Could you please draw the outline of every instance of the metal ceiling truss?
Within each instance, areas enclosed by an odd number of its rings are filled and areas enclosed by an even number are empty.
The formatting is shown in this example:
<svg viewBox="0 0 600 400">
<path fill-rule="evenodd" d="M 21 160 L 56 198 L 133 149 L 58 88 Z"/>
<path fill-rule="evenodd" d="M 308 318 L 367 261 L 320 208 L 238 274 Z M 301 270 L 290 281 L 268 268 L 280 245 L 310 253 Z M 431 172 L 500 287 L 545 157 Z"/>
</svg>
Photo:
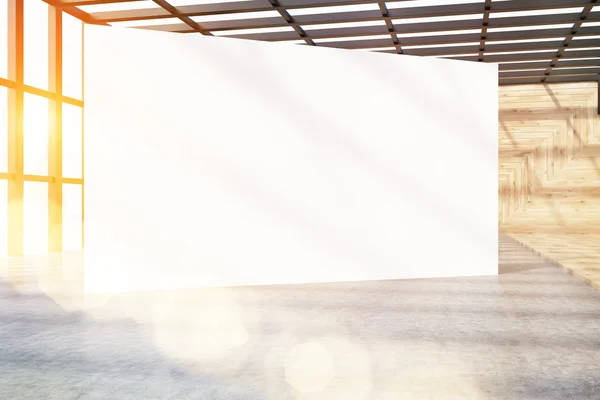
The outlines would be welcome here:
<svg viewBox="0 0 600 400">
<path fill-rule="evenodd" d="M 254 0 L 179 6 L 173 5 L 167 0 L 44 0 L 87 23 L 110 25 L 135 23 L 135 28 L 184 33 L 197 33 L 255 40 L 301 43 L 307 45 L 348 49 L 365 49 L 387 53 L 440 57 L 471 61 L 499 63 L 500 84 L 519 84 L 553 82 L 597 81 L 600 76 L 600 11 L 593 11 L 599 0 L 514 0 L 510 1 L 480 0 L 465 4 L 428 5 L 412 4 L 408 8 L 405 0 Z M 86 7 L 99 5 L 116 5 L 112 11 L 85 12 Z M 147 3 L 149 7 L 121 7 L 135 2 Z M 328 12 L 327 7 L 341 7 L 350 11 Z M 250 13 L 247 18 L 230 18 L 231 14 Z M 256 16 L 255 12 L 277 12 L 272 16 Z M 212 16 L 210 21 L 198 21 L 207 16 Z M 340 23 L 353 26 L 335 26 Z"/>
</svg>

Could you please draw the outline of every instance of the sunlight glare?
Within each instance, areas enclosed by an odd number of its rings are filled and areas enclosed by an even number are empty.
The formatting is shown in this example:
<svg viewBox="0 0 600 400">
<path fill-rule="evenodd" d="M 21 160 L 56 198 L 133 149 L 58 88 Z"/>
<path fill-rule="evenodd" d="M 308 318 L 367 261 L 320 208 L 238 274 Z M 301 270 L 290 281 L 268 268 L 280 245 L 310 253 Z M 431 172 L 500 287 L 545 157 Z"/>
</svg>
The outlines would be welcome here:
<svg viewBox="0 0 600 400">
<path fill-rule="evenodd" d="M 0 180 L 0 258 L 7 257 L 8 255 L 7 247 L 8 243 L 8 219 L 7 221 L 8 213 L 8 180 Z"/>
<path fill-rule="evenodd" d="M 48 89 L 49 55 L 49 5 L 41 1 L 24 1 L 24 76 L 25 84 L 46 90 Z"/>
<path fill-rule="evenodd" d="M 8 0 L 0 0 L 0 78 L 8 78 L 8 11 Z"/>
<path fill-rule="evenodd" d="M 83 125 L 83 108 L 65 103 L 64 102 L 63 107 L 62 152 L 63 160 L 63 177 L 74 178 L 82 178 L 82 147 L 83 139 L 82 135 Z"/>
<path fill-rule="evenodd" d="M 24 134 L 24 170 L 25 174 L 46 176 L 48 172 L 48 154 L 49 104 L 49 100 L 43 97 L 25 93 L 24 96 L 24 124 L 23 128 Z"/>
<path fill-rule="evenodd" d="M 367 400 L 373 387 L 371 358 L 367 350 L 353 340 L 347 328 L 340 326 L 332 319 L 323 319 L 318 323 L 328 327 L 326 334 L 306 334 L 302 321 L 306 318 L 310 319 L 311 315 L 298 316 L 291 312 L 284 312 L 278 321 L 286 327 L 265 357 L 266 376 L 269 400 L 281 399 L 281 394 L 289 392 L 294 400 L 317 400 L 321 399 L 342 400 Z M 282 382 L 281 375 L 285 378 Z"/>
<path fill-rule="evenodd" d="M 8 127 L 8 88 L 0 86 L 0 172 L 8 172 Z"/>
<path fill-rule="evenodd" d="M 62 205 L 62 236 L 63 242 L 62 247 L 63 251 L 71 251 L 81 249 L 82 245 L 82 185 L 78 184 L 63 184 L 63 192 L 62 196 L 63 200 Z"/>
<path fill-rule="evenodd" d="M 171 358 L 181 361 L 189 367 L 189 372 L 194 373 L 228 374 L 237 372 L 242 366 L 248 354 L 250 336 L 240 308 L 230 290 L 213 288 L 205 290 L 186 290 L 165 292 L 155 296 L 151 313 L 155 344 Z M 223 365 L 222 360 L 235 354 L 234 361 Z"/>
<path fill-rule="evenodd" d="M 286 379 L 288 383 L 301 393 L 319 392 L 325 389 L 335 375 L 334 366 L 334 360 L 332 354 L 320 343 L 311 342 L 296 345 L 284 360 L 284 366 Z"/>
<path fill-rule="evenodd" d="M 63 70 L 62 77 L 62 90 L 64 95 L 70 97 L 77 99 L 82 99 L 83 73 L 83 25 L 82 21 L 64 12 L 63 13 L 62 20 L 63 38 L 63 61 L 62 66 Z"/>
<path fill-rule="evenodd" d="M 31 255 L 44 254 L 48 253 L 48 184 L 44 182 L 24 182 L 24 251 L 25 255 Z"/>
</svg>

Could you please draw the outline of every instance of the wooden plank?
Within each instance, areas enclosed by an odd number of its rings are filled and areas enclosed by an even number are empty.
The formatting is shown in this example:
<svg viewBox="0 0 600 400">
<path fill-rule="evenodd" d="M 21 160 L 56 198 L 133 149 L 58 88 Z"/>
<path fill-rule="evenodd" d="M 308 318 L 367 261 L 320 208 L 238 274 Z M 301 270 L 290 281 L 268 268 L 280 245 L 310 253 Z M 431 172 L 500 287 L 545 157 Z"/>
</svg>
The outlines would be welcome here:
<svg viewBox="0 0 600 400">
<path fill-rule="evenodd" d="M 505 86 L 499 87 L 499 185 L 500 189 L 499 210 L 499 232 L 508 234 L 552 259 L 575 275 L 600 288 L 600 196 L 600 144 L 596 138 L 600 120 L 597 112 L 598 96 L 598 82 L 588 83 L 579 83 Z M 507 186 L 512 185 L 504 170 L 512 166 L 517 178 L 516 187 L 521 190 L 516 200 L 527 199 L 516 204 L 517 208 L 508 213 L 504 204 L 510 202 L 514 195 Z M 522 160 L 527 166 L 516 167 Z M 523 154 L 530 149 L 531 155 Z"/>
</svg>

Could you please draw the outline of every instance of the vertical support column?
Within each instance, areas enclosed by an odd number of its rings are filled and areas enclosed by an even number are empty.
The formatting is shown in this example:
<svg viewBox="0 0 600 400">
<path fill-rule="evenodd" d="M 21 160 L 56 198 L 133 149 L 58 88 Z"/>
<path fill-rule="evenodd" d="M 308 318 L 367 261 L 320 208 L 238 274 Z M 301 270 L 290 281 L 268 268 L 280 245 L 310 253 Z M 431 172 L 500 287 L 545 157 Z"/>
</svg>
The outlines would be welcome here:
<svg viewBox="0 0 600 400">
<path fill-rule="evenodd" d="M 82 142 L 81 140 L 82 146 L 81 153 L 82 157 L 81 161 L 82 171 L 82 176 L 81 174 L 82 182 L 82 209 L 81 207 L 82 213 L 82 249 L 84 248 L 85 240 L 85 172 L 85 111 L 82 117 L 82 124 L 81 128 Z M 82 100 L 85 101 L 85 21 L 82 25 L 82 79 Z"/>
<path fill-rule="evenodd" d="M 62 246 L 62 100 L 62 11 L 56 7 L 50 7 L 49 14 L 49 90 L 57 95 L 49 103 L 48 170 L 48 174 L 51 178 L 48 189 L 48 252 L 62 252 Z"/>
<path fill-rule="evenodd" d="M 9 91 L 8 116 L 9 120 L 8 139 L 8 170 L 10 178 L 8 182 L 8 256 L 22 256 L 24 252 L 24 210 L 23 206 L 24 188 L 23 133 L 23 115 L 24 47 L 24 21 L 23 17 L 24 5 L 24 0 L 8 0 L 9 30 L 9 79 L 16 82 L 15 89 Z M 18 270 L 10 271 L 11 280 L 19 281 L 23 275 L 22 266 Z"/>
</svg>

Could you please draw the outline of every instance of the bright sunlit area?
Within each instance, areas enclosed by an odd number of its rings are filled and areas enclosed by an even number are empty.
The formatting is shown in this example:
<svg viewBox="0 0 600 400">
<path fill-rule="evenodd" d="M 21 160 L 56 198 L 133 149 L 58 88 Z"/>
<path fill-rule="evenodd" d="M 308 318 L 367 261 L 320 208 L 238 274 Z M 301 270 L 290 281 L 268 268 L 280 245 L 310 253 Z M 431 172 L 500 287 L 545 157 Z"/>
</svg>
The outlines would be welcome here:
<svg viewBox="0 0 600 400">
<path fill-rule="evenodd" d="M 8 36 L 9 30 L 8 25 L 8 0 L 0 0 L 0 55 L 4 55 L 0 59 L 0 78 L 7 78 L 8 74 Z"/>
<path fill-rule="evenodd" d="M 600 399 L 600 95 L 600 4 L 591 0 L 0 0 L 0 400 L 79 400 L 581 400 Z"/>
<path fill-rule="evenodd" d="M 0 111 L 0 197 L 0 257 L 42 255 L 63 250 L 81 250 L 82 246 L 83 112 L 83 21 L 66 13 L 57 13 L 45 1 L 22 1 L 22 50 L 8 45 L 8 38 L 14 38 L 14 22 L 9 21 L 9 3 L 16 4 L 13 0 L 0 0 L 0 79 Z M 10 62 L 14 67 L 22 65 L 22 74 L 15 74 L 15 68 L 9 69 Z M 59 25 L 61 36 L 54 33 Z"/>
<path fill-rule="evenodd" d="M 8 199 L 8 181 L 5 179 L 0 179 L 0 200 L 0 209 L 0 257 L 8 257 L 8 202 L 4 199 Z"/>
</svg>

